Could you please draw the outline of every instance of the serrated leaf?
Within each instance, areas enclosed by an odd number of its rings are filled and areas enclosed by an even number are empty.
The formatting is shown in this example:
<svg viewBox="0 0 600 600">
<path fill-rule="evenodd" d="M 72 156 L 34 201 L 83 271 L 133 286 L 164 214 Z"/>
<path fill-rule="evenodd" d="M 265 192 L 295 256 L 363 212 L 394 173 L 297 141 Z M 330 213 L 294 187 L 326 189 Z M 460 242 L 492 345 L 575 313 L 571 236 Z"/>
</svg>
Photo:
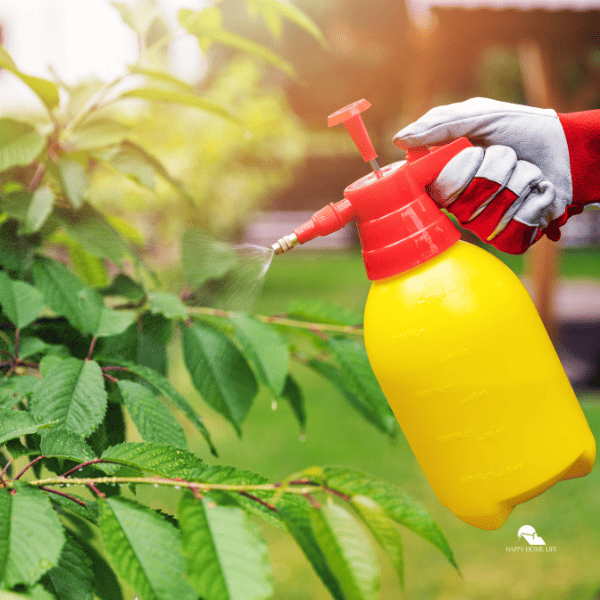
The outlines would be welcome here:
<svg viewBox="0 0 600 600">
<path fill-rule="evenodd" d="M 403 491 L 389 483 L 378 480 L 367 474 L 351 469 L 340 467 L 325 467 L 324 471 L 328 487 L 351 496 L 359 495 L 368 497 L 377 503 L 381 507 L 388 518 L 412 531 L 438 548 L 455 568 L 458 568 L 451 549 L 444 535 L 427 510 Z"/>
<path fill-rule="evenodd" d="M 39 366 L 39 370 L 42 376 L 45 377 L 48 375 L 53 368 L 62 363 L 65 358 L 53 355 L 45 355 L 41 360 Z M 36 380 L 36 386 L 39 382 L 39 380 Z"/>
<path fill-rule="evenodd" d="M 117 445 L 109 448 L 103 453 L 102 458 L 112 461 L 122 465 L 135 467 L 144 471 L 148 471 L 164 477 L 187 479 L 197 470 L 204 468 L 203 460 L 186 450 L 179 449 L 164 443 L 150 442 L 135 443 L 131 442 Z M 108 472 L 115 471 L 116 467 L 108 465 L 100 466 Z"/>
<path fill-rule="evenodd" d="M 358 401 L 363 408 L 365 416 L 369 413 L 373 416 L 370 420 L 389 435 L 393 435 L 396 430 L 396 420 L 390 407 L 371 368 L 364 346 L 356 341 L 345 338 L 331 338 L 328 343 L 329 347 L 340 366 L 340 375 L 345 387 Z"/>
<path fill-rule="evenodd" d="M 23 435 L 34 433 L 40 429 L 56 422 L 56 417 L 43 420 L 37 419 L 29 412 L 0 408 L 0 445 L 7 441 Z"/>
<path fill-rule="evenodd" d="M 18 328 L 23 328 L 33 322 L 37 318 L 44 307 L 44 302 L 43 295 L 35 288 L 26 282 L 17 280 L 12 280 L 5 271 L 0 271 L 0 303 L 2 306 L 2 310 L 13 324 Z"/>
<path fill-rule="evenodd" d="M 9 588 L 21 583 L 32 586 L 47 571 L 57 564 L 65 538 L 64 530 L 57 514 L 52 508 L 48 499 L 42 491 L 20 482 L 15 482 L 16 493 L 11 498 L 9 549 L 5 575 L 5 583 Z"/>
<path fill-rule="evenodd" d="M 95 361 L 89 360 L 84 361 L 74 358 L 67 358 L 57 365 L 36 385 L 30 401 L 30 408 L 38 419 L 57 419 L 70 431 L 85 437 L 89 435 L 103 420 L 106 410 L 107 398 L 100 366 Z"/>
<path fill-rule="evenodd" d="M 62 509 L 66 509 L 85 520 L 90 521 L 92 524 L 97 525 L 99 510 L 96 501 L 85 499 L 72 492 L 68 494 L 77 498 L 82 501 L 84 501 L 86 505 L 85 507 L 72 501 L 68 498 L 58 495 L 53 494 L 49 498 L 54 508 L 58 514 L 63 514 L 64 510 Z"/>
<path fill-rule="evenodd" d="M 84 247 L 89 253 L 100 258 L 107 258 L 121 267 L 123 257 L 127 250 L 127 246 L 118 232 L 99 211 L 88 204 L 84 204 L 76 211 L 56 208 L 52 216 L 68 235 Z"/>
<path fill-rule="evenodd" d="M 56 592 L 61 600 L 93 600 L 93 588 L 94 574 L 91 561 L 83 547 L 71 534 L 67 534 L 57 565 L 48 571 L 48 576 Z"/>
<path fill-rule="evenodd" d="M 45 145 L 45 138 L 30 124 L 3 117 L 0 121 L 0 173 L 15 166 L 26 166 L 33 162 L 43 149 Z M 0 67 L 1 65 L 1 54 L 2 50 L 0 47 Z"/>
<path fill-rule="evenodd" d="M 341 373 L 334 365 L 322 361 L 312 360 L 308 363 L 313 369 L 322 375 L 339 390 L 343 398 L 368 421 L 370 422 L 383 432 L 393 437 L 396 430 L 396 423 L 395 418 L 385 413 L 381 415 L 374 410 L 371 402 L 365 398 L 364 394 L 356 394 Z"/>
<path fill-rule="evenodd" d="M 172 175 L 162 163 L 156 157 L 141 146 L 125 138 L 121 143 L 121 148 L 133 156 L 139 159 L 150 166 L 153 170 L 169 183 L 177 192 L 187 199 L 191 206 L 195 206 L 196 200 L 182 181 Z"/>
<path fill-rule="evenodd" d="M 49 110 L 59 105 L 59 95 L 57 86 L 53 83 L 45 79 L 28 75 L 19 70 L 13 60 L 5 49 L 0 46 L 0 66 L 11 72 L 25 83 L 40 99 Z"/>
<path fill-rule="evenodd" d="M 101 600 L 123 600 L 122 590 L 118 580 L 114 572 L 103 556 L 97 551 L 95 547 L 82 538 L 78 538 L 79 543 L 81 544 L 92 563 L 92 568 L 95 575 L 93 582 L 94 590 L 97 597 Z"/>
<path fill-rule="evenodd" d="M 33 267 L 33 275 L 36 288 L 44 295 L 46 305 L 54 311 L 57 315 L 66 317 L 73 326 L 80 330 L 85 330 L 87 315 L 83 313 L 83 308 L 80 300 L 79 293 L 85 286 L 80 279 L 70 272 L 65 266 L 58 262 L 47 258 L 38 258 Z"/>
<path fill-rule="evenodd" d="M 99 523 L 105 548 L 117 573 L 145 600 L 197 600 L 197 595 L 184 578 L 185 561 L 180 551 L 178 530 L 158 513 L 134 501 L 118 497 L 113 497 L 101 502 Z"/>
<path fill-rule="evenodd" d="M 388 557 L 396 572 L 401 586 L 403 586 L 404 578 L 404 561 L 402 540 L 400 534 L 392 520 L 386 517 L 384 511 L 375 501 L 367 496 L 353 496 L 350 503 L 363 522 L 371 532 L 375 539 L 382 548 Z"/>
<path fill-rule="evenodd" d="M 39 236 L 23 235 L 18 234 L 18 223 L 11 218 L 0 225 L 0 264 L 7 270 L 14 271 L 22 274 L 26 272 L 30 269 L 36 249 L 39 244 Z M 3 209 L 5 196 L 0 195 L 0 209 Z"/>
<path fill-rule="evenodd" d="M 94 290 L 90 288 L 84 288 L 79 291 L 78 295 L 82 306 L 81 310 L 87 315 L 87 318 L 84 331 L 87 331 L 95 337 L 106 337 L 121 334 L 135 322 L 135 313 L 132 311 L 116 311 L 105 306 L 102 297 Z"/>
<path fill-rule="evenodd" d="M 61 458 L 72 460 L 78 462 L 82 462 L 96 458 L 94 453 L 91 448 L 81 437 L 62 428 L 54 428 L 43 435 L 40 444 L 41 453 L 45 456 Z"/>
<path fill-rule="evenodd" d="M 225 334 L 204 324 L 197 323 L 184 328 L 183 337 L 184 360 L 195 387 L 206 402 L 233 424 L 237 432 L 241 436 L 241 424 L 248 413 L 258 390 L 255 377 L 240 351 Z"/>
<path fill-rule="evenodd" d="M 179 21 L 186 30 L 197 36 L 201 46 L 206 47 L 206 41 L 217 41 L 228 46 L 244 52 L 262 60 L 284 72 L 290 76 L 295 78 L 295 71 L 292 65 L 281 57 L 264 46 L 251 41 L 244 37 L 211 25 L 207 25 L 206 20 L 203 14 L 207 11 L 202 11 L 195 13 L 189 9 L 181 8 L 178 14 Z"/>
<path fill-rule="evenodd" d="M 185 306 L 178 297 L 174 294 L 166 292 L 148 292 L 148 300 L 150 304 L 152 313 L 158 313 L 162 314 L 169 319 L 185 320 L 187 317 L 187 311 Z"/>
<path fill-rule="evenodd" d="M 191 107 L 198 108 L 204 111 L 236 124 L 241 124 L 241 121 L 234 115 L 222 106 L 212 101 L 201 97 L 193 93 L 183 92 L 157 88 L 144 87 L 126 91 L 120 96 L 123 98 L 137 98 L 147 100 L 164 102 L 172 104 L 178 104 Z"/>
<path fill-rule="evenodd" d="M 300 387 L 294 378 L 288 374 L 285 385 L 281 394 L 281 398 L 286 400 L 290 405 L 299 423 L 301 429 L 304 430 L 306 423 L 306 414 L 304 406 L 304 395 Z"/>
<path fill-rule="evenodd" d="M 260 11 L 263 16 L 265 12 L 270 11 L 278 14 L 297 25 L 313 36 L 324 48 L 328 47 L 327 41 L 320 29 L 307 15 L 298 8 L 285 0 L 251 0 L 251 3 Z"/>
<path fill-rule="evenodd" d="M 238 265 L 238 260 L 234 250 L 230 245 L 212 239 L 197 228 L 189 228 L 184 234 L 181 241 L 182 261 L 182 267 L 185 280 L 188 284 L 195 288 L 199 287 L 210 279 L 219 279 Z"/>
<path fill-rule="evenodd" d="M 52 211 L 54 206 L 55 196 L 52 190 L 47 186 L 43 186 L 38 188 L 34 191 L 28 208 L 23 227 L 22 233 L 29 234 L 39 231 Z"/>
<path fill-rule="evenodd" d="M 168 372 L 168 359 L 166 350 L 173 332 L 173 322 L 160 314 L 154 315 L 145 311 L 139 319 L 139 316 L 136 330 L 137 336 L 136 344 L 137 348 L 137 355 L 136 362 L 140 364 L 155 370 L 165 377 Z"/>
<path fill-rule="evenodd" d="M 320 509 L 312 509 L 309 514 L 315 536 L 327 560 L 329 566 L 337 578 L 346 596 L 355 600 L 377 600 L 379 585 L 379 567 L 371 543 L 366 533 L 354 517 L 346 509 L 332 503 L 328 503 Z"/>
<path fill-rule="evenodd" d="M 131 381 L 121 380 L 118 385 L 126 407 L 132 419 L 140 434 L 145 441 L 169 444 L 178 448 L 187 448 L 187 442 L 182 428 L 168 409 L 156 396 L 153 391 L 142 385 Z"/>
<path fill-rule="evenodd" d="M 68 236 L 64 234 L 62 242 L 67 246 L 72 267 L 75 273 L 82 278 L 85 283 L 94 287 L 103 287 L 107 285 L 108 281 L 108 275 L 107 270 L 102 259 L 86 251 L 83 246 Z M 56 240 L 58 236 L 55 232 L 53 239 Z"/>
<path fill-rule="evenodd" d="M 259 600 L 270 598 L 273 592 L 271 570 L 266 547 L 256 526 L 242 509 L 234 506 L 217 506 L 210 499 L 196 500 L 191 493 L 185 493 L 182 497 L 179 508 L 179 519 L 183 553 L 187 560 L 186 574 L 200 596 L 214 600 Z"/>
<path fill-rule="evenodd" d="M 255 366 L 260 379 L 272 392 L 277 398 L 282 392 L 287 378 L 289 363 L 289 350 L 287 342 L 274 328 L 244 313 L 237 313 L 229 317 L 236 329 L 236 335 L 241 344 L 247 358 L 251 360 Z"/>
<path fill-rule="evenodd" d="M 343 326 L 355 326 L 362 323 L 363 317 L 359 314 L 341 307 L 335 304 L 319 299 L 303 299 L 299 300 L 294 300 L 288 304 L 287 312 L 290 317 L 301 320 L 320 323 L 333 324 Z"/>
<path fill-rule="evenodd" d="M 166 378 L 156 371 L 146 366 L 126 361 L 111 361 L 112 365 L 124 367 L 133 373 L 146 381 L 161 394 L 167 397 L 181 410 L 196 427 L 206 440 L 212 453 L 216 455 L 216 450 L 213 445 L 208 431 L 200 418 L 182 395 L 174 389 Z"/>
<path fill-rule="evenodd" d="M 308 511 L 312 509 L 307 506 L 305 502 L 301 504 L 293 497 L 292 502 L 286 501 L 278 504 L 279 511 L 289 531 L 311 564 L 313 568 L 335 600 L 347 600 L 338 580 L 332 571 L 315 537 L 309 516 Z"/>
<path fill-rule="evenodd" d="M 145 294 L 143 287 L 139 283 L 122 273 L 120 273 L 112 280 L 111 285 L 99 291 L 105 296 L 121 296 L 127 298 L 133 302 L 137 302 L 141 300 Z"/>
<path fill-rule="evenodd" d="M 63 157 L 58 161 L 57 165 L 63 190 L 70 203 L 73 208 L 78 209 L 83 205 L 85 199 L 84 194 L 89 186 L 89 182 L 85 168 L 83 164 L 77 160 Z"/>
<path fill-rule="evenodd" d="M 35 384 L 39 381 L 37 377 L 23 375 L 21 376 L 13 376 L 9 378 L 4 378 L 0 379 L 0 408 L 12 408 L 18 401 L 32 393 Z"/>
</svg>

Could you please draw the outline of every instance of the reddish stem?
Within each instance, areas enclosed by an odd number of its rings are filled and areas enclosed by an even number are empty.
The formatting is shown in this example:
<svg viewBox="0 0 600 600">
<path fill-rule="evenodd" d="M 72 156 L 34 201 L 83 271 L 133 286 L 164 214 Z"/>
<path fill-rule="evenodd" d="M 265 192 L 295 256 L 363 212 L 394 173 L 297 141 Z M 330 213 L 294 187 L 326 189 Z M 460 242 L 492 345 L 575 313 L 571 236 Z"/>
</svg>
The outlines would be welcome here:
<svg viewBox="0 0 600 600">
<path fill-rule="evenodd" d="M 109 375 L 106 373 L 102 373 L 103 377 L 108 380 L 116 384 L 118 384 L 118 379 Z"/>
<path fill-rule="evenodd" d="M 323 488 L 325 491 L 330 493 L 346 501 L 350 501 L 351 497 L 350 496 L 339 491 L 328 487 L 328 486 L 324 485 Z"/>
<path fill-rule="evenodd" d="M 312 495 L 307 492 L 302 494 L 310 503 L 315 509 L 319 509 L 321 508 L 320 504 L 316 501 Z"/>
<path fill-rule="evenodd" d="M 14 356 L 7 351 L 1 350 L 0 351 L 0 355 L 4 355 L 10 357 L 12 359 L 13 357 Z"/>
<path fill-rule="evenodd" d="M 117 366 L 104 366 L 103 368 L 102 366 L 102 371 L 106 371 L 111 370 L 120 371 L 129 372 L 129 369 L 125 367 Z"/>
<path fill-rule="evenodd" d="M 41 162 L 37 167 L 33 177 L 28 188 L 29 191 L 34 191 L 38 186 L 45 172 L 45 165 Z"/>
<path fill-rule="evenodd" d="M 278 512 L 278 509 L 273 505 L 256 496 L 253 495 L 245 491 L 240 491 L 239 494 L 257 502 L 270 510 L 274 512 Z"/>
<path fill-rule="evenodd" d="M 87 360 L 91 360 L 94 350 L 97 339 L 95 336 L 94 336 L 91 341 L 90 347 L 88 353 L 86 361 Z"/>
<path fill-rule="evenodd" d="M 100 463 L 109 464 L 120 464 L 122 463 L 101 458 L 95 458 L 81 463 L 64 473 L 61 477 L 67 477 L 73 473 L 87 466 L 96 464 Z"/>
<path fill-rule="evenodd" d="M 20 329 L 16 327 L 15 334 L 15 344 L 14 361 L 17 362 L 18 357 L 19 353 L 20 337 Z"/>
<path fill-rule="evenodd" d="M 25 472 L 35 464 L 46 457 L 44 455 L 40 455 L 33 460 L 24 467 L 14 478 L 14 480 L 18 480 Z"/>
<path fill-rule="evenodd" d="M 87 504 L 82 500 L 58 490 L 53 489 L 45 486 L 40 486 L 39 489 L 64 497 L 73 501 L 83 507 L 87 509 Z"/>
<path fill-rule="evenodd" d="M 99 490 L 93 483 L 90 482 L 87 484 L 89 488 L 101 498 L 105 498 L 107 496 Z"/>
</svg>

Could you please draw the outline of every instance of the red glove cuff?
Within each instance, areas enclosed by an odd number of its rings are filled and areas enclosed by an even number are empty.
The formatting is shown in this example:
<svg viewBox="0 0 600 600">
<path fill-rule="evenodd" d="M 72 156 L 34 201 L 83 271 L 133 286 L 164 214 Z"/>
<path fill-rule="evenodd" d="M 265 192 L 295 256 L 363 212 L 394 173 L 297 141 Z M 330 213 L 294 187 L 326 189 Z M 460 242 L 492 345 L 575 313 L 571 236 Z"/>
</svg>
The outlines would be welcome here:
<svg viewBox="0 0 600 600">
<path fill-rule="evenodd" d="M 600 110 L 562 114 L 558 115 L 564 131 L 567 142 L 569 152 L 573 191 L 573 205 L 580 206 L 600 202 Z"/>
</svg>

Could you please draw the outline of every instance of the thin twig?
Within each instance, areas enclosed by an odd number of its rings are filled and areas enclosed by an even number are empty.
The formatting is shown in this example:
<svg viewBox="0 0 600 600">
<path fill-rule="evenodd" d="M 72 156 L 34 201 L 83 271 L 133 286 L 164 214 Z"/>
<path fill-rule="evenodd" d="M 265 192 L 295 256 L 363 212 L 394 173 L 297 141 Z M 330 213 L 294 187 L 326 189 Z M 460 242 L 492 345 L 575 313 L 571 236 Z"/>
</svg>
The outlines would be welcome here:
<svg viewBox="0 0 600 600">
<path fill-rule="evenodd" d="M 119 366 L 104 366 L 103 368 L 102 366 L 102 371 L 114 370 L 118 371 L 122 371 L 129 372 L 129 369 L 125 367 Z"/>
<path fill-rule="evenodd" d="M 13 356 L 13 355 L 7 351 L 1 350 L 0 351 L 0 355 L 4 355 L 10 357 L 12 360 Z"/>
<path fill-rule="evenodd" d="M 64 497 L 75 502 L 81 506 L 87 509 L 87 504 L 83 501 L 71 495 L 65 493 L 59 490 L 57 490 L 44 486 L 40 486 L 39 490 L 40 489 L 45 491 L 51 493 Z"/>
<path fill-rule="evenodd" d="M 257 502 L 263 506 L 274 512 L 279 512 L 277 508 L 271 504 L 260 498 L 245 491 L 240 491 L 239 494 Z"/>
<path fill-rule="evenodd" d="M 31 192 L 35 191 L 44 175 L 46 167 L 44 163 L 39 163 L 34 174 L 32 179 L 27 189 Z"/>
<path fill-rule="evenodd" d="M 92 483 L 87 483 L 88 487 L 101 498 L 105 498 L 107 496 L 102 492 Z"/>
<path fill-rule="evenodd" d="M 20 335 L 20 329 L 16 327 L 15 334 L 15 344 L 14 359 L 16 363 L 19 356 Z"/>
<path fill-rule="evenodd" d="M 315 509 L 320 509 L 321 507 L 320 505 L 315 499 L 309 492 L 304 492 L 302 495 L 306 498 Z"/>
<path fill-rule="evenodd" d="M 109 375 L 108 374 L 103 372 L 102 374 L 104 378 L 116 384 L 118 384 L 118 379 Z"/>
<path fill-rule="evenodd" d="M 24 467 L 14 478 L 14 480 L 18 480 L 28 469 L 41 460 L 47 457 L 43 456 L 45 455 L 40 455 L 33 460 Z"/>
<path fill-rule="evenodd" d="M 63 477 L 67 477 L 73 473 L 87 466 L 100 463 L 106 463 L 111 462 L 101 458 L 91 459 L 92 460 L 85 461 L 77 465 L 60 476 Z"/>
<path fill-rule="evenodd" d="M 87 360 L 91 360 L 93 355 L 94 350 L 97 339 L 95 336 L 94 336 L 91 341 L 91 342 L 87 357 Z"/>
</svg>

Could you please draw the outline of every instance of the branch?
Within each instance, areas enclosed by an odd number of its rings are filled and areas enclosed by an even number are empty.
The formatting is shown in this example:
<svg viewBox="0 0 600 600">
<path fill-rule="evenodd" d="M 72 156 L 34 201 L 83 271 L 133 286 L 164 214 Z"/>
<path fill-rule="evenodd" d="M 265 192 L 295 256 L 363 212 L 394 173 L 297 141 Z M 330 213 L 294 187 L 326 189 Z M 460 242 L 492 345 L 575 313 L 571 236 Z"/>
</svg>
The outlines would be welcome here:
<svg viewBox="0 0 600 600">
<path fill-rule="evenodd" d="M 14 480 L 18 480 L 28 469 L 41 460 L 47 457 L 43 456 L 45 455 L 40 455 L 33 460 L 24 467 L 14 478 Z"/>
</svg>

